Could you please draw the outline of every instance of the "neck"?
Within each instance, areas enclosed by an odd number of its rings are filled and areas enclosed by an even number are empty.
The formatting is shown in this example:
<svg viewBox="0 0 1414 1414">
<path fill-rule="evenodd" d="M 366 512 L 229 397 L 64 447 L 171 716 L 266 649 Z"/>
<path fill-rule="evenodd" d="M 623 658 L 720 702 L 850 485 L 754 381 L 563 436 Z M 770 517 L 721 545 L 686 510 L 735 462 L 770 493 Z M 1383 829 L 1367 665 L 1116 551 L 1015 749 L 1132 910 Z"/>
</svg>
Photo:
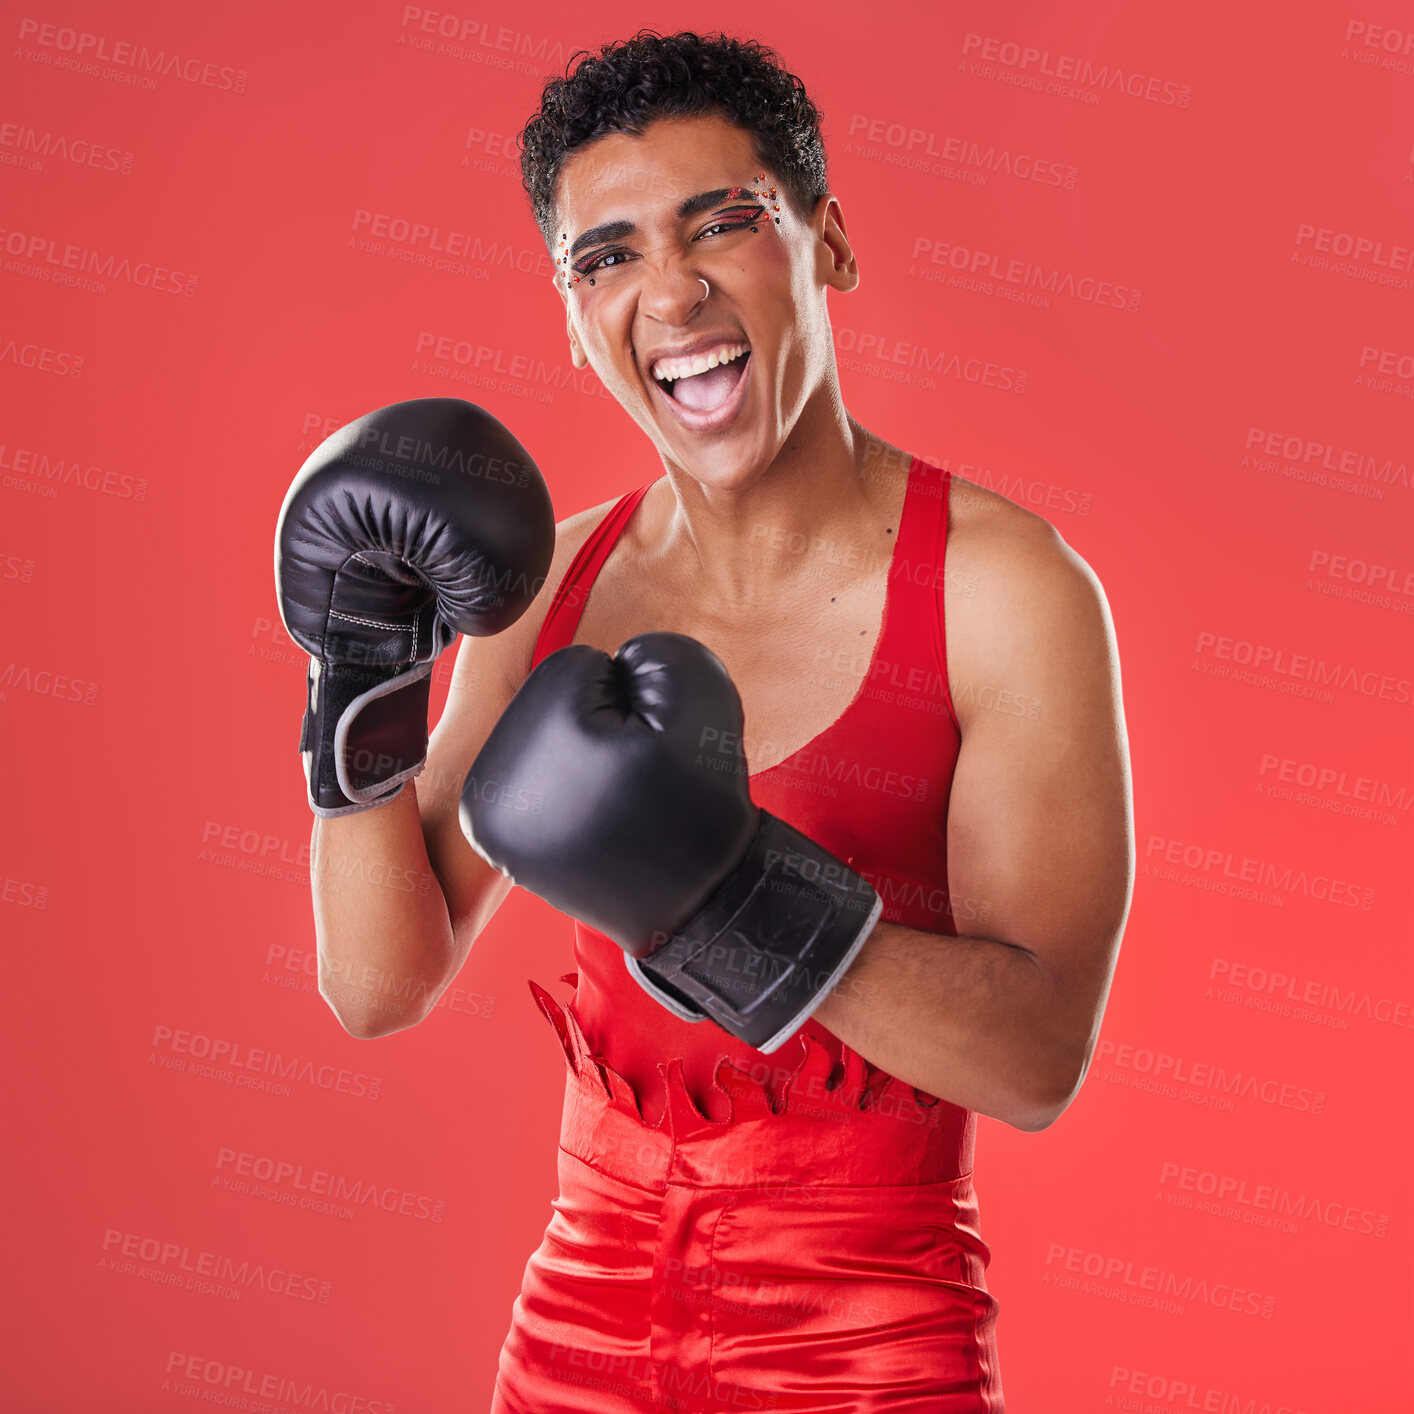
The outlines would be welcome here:
<svg viewBox="0 0 1414 1414">
<path fill-rule="evenodd" d="M 699 603 L 716 605 L 727 615 L 783 609 L 806 591 L 823 592 L 884 568 L 898 531 L 890 489 L 896 482 L 885 470 L 889 448 L 851 418 L 835 395 L 815 417 L 802 416 L 767 471 L 745 485 L 710 485 L 669 463 L 665 471 L 676 500 L 662 545 L 665 561 L 678 566 L 695 589 Z"/>
</svg>

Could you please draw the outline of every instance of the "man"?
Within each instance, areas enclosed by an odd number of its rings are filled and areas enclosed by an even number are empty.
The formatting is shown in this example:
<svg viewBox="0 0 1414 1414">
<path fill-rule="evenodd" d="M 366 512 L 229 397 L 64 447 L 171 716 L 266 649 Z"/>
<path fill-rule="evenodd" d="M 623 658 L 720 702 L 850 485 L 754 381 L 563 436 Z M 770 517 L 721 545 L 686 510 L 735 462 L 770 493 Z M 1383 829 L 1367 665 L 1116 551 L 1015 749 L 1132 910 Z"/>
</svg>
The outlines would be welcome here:
<svg viewBox="0 0 1414 1414">
<path fill-rule="evenodd" d="M 841 199 L 828 189 L 817 110 L 767 50 L 734 39 L 639 34 L 548 83 L 523 139 L 525 184 L 548 246 L 575 367 L 591 367 L 659 453 L 662 478 L 557 524 L 545 592 L 490 636 L 465 640 L 421 776 L 315 821 L 315 851 L 368 854 L 441 883 L 424 894 L 315 883 L 323 991 L 352 1035 L 378 1036 L 422 1021 L 521 872 L 484 839 L 500 818 L 476 800 L 519 810 L 542 894 L 576 915 L 576 993 L 564 1006 L 533 988 L 569 1059 L 557 1211 L 527 1271 L 502 1357 L 494 1410 L 642 1409 L 1001 1410 L 994 1318 L 970 1177 L 976 1113 L 1034 1132 L 1056 1120 L 1077 1093 L 1094 1047 L 1129 904 L 1134 861 L 1127 752 L 1114 633 L 1099 581 L 1049 524 L 1018 505 L 899 451 L 849 416 L 838 388 L 827 302 L 860 282 Z M 743 716 L 739 739 L 722 713 L 702 717 L 688 774 L 722 766 L 760 819 L 784 820 L 859 896 L 876 903 L 762 1046 L 662 979 L 645 948 L 625 967 L 626 942 L 561 879 L 580 873 L 622 902 L 655 887 L 665 858 L 691 863 L 695 807 L 662 809 L 629 770 L 617 819 L 645 810 L 653 826 L 626 843 L 602 796 L 564 796 L 576 758 L 545 774 L 543 714 L 575 710 L 546 660 L 637 690 L 656 671 L 690 713 L 702 682 L 734 684 Z M 399 1005 L 339 982 L 368 970 L 419 982 Z M 463 779 L 473 805 L 469 847 L 457 809 Z M 577 741 L 592 743 L 604 720 L 579 717 Z M 637 701 L 610 725 L 656 720 Z"/>
</svg>

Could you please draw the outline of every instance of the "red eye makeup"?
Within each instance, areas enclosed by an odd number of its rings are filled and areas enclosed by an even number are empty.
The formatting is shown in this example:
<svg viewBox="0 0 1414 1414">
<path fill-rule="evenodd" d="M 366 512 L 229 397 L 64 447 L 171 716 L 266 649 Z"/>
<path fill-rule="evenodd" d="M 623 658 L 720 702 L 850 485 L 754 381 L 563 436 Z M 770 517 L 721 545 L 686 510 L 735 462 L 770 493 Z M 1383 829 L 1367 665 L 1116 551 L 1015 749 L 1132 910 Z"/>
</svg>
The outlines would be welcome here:
<svg viewBox="0 0 1414 1414">
<path fill-rule="evenodd" d="M 630 221 L 614 221 L 590 229 L 571 244 L 567 233 L 562 233 L 557 263 L 568 290 L 586 279 L 591 286 L 596 282 L 593 273 L 606 260 L 618 253 L 611 248 L 596 252 L 584 261 L 574 263 L 575 254 L 591 246 L 636 234 L 638 228 Z M 699 193 L 681 203 L 677 211 L 678 218 L 683 221 L 731 200 L 754 199 L 772 219 L 775 226 L 780 226 L 778 192 L 763 172 L 757 174 L 752 184 Z M 742 221 L 722 224 L 750 225 L 754 232 L 757 228 L 755 224 Z"/>
</svg>

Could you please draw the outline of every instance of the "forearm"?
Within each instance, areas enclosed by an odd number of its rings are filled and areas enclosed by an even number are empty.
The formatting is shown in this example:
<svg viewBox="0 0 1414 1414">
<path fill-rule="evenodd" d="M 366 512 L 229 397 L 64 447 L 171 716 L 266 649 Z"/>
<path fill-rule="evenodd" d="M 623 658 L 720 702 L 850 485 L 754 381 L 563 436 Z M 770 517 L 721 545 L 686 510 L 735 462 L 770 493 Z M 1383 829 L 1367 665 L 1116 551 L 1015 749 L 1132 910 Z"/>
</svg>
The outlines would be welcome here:
<svg viewBox="0 0 1414 1414">
<path fill-rule="evenodd" d="M 421 1021 L 455 970 L 455 945 L 444 895 L 427 856 L 414 784 L 409 784 L 392 802 L 348 816 L 314 820 L 311 875 L 322 994 L 350 1033 L 371 1038 Z"/>
<path fill-rule="evenodd" d="M 838 985 L 814 1012 L 814 1018 L 872 1064 L 932 1095 L 1024 1129 L 1044 1128 L 1065 1106 L 1078 1078 L 1077 1046 L 1073 1038 L 1060 1034 L 1057 982 L 1043 963 L 1027 949 L 978 937 L 955 937 L 879 922 Z"/>
</svg>

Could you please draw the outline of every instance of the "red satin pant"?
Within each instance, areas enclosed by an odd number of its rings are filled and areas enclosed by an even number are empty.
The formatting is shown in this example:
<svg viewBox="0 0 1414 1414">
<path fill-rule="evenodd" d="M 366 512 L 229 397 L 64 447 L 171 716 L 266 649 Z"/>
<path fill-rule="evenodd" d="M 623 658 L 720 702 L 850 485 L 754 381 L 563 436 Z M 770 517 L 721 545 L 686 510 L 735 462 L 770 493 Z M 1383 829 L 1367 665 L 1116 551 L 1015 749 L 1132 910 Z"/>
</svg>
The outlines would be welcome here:
<svg viewBox="0 0 1414 1414">
<path fill-rule="evenodd" d="M 762 1410 L 823 1414 L 1001 1414 L 1003 1402 L 995 1350 L 996 1304 L 984 1285 L 989 1252 L 979 1236 L 969 1174 L 940 1179 L 931 1172 L 950 1147 L 928 1111 L 911 1100 L 864 1111 L 847 1083 L 830 1086 L 832 1064 L 814 1042 L 784 1105 L 775 1113 L 761 1083 L 725 1075 L 732 1113 L 726 1122 L 704 1118 L 670 1069 L 668 1109 L 658 1127 L 645 1126 L 630 1088 L 591 1056 L 573 1014 L 536 987 L 537 999 L 560 1033 L 569 1063 L 559 1156 L 560 1193 L 542 1244 L 529 1260 L 501 1357 L 491 1414 Z"/>
</svg>

